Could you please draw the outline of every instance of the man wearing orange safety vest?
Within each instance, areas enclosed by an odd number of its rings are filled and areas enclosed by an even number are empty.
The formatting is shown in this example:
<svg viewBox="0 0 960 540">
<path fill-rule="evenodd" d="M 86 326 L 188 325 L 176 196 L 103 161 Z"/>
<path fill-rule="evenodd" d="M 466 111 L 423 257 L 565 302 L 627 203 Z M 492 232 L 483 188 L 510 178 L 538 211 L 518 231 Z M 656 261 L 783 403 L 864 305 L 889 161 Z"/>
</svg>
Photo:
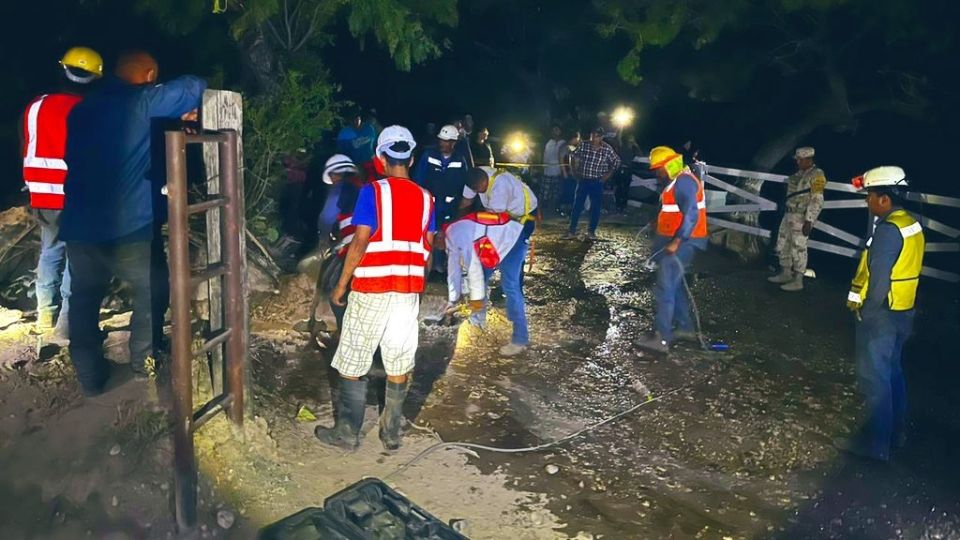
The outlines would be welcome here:
<svg viewBox="0 0 960 540">
<path fill-rule="evenodd" d="M 47 331 L 53 328 L 55 339 L 64 340 L 68 337 L 67 325 L 70 290 L 70 275 L 67 265 L 66 244 L 58 238 L 60 214 L 64 207 L 64 184 L 67 174 L 67 166 L 64 160 L 67 135 L 67 118 L 71 110 L 81 99 L 88 85 L 103 75 L 103 62 L 101 56 L 94 50 L 84 47 L 74 47 L 67 51 L 60 62 L 63 72 L 63 83 L 61 91 L 38 96 L 27 105 L 22 121 L 22 141 L 23 179 L 30 194 L 30 205 L 39 223 L 41 234 L 40 254 L 37 271 L 36 287 L 38 331 Z M 59 287 L 61 303 L 58 318 L 56 298 Z"/>
<path fill-rule="evenodd" d="M 669 147 L 661 146 L 653 149 L 650 154 L 650 168 L 655 171 L 661 184 L 665 186 L 661 194 L 661 205 L 653 248 L 658 267 L 655 294 L 656 299 L 655 332 L 641 339 L 638 345 L 653 352 L 666 353 L 675 340 L 696 340 L 696 332 L 691 316 L 689 300 L 683 282 L 685 269 L 691 265 L 696 251 L 706 249 L 707 239 L 707 220 L 703 183 L 689 168 L 684 166 L 682 156 Z"/>
<path fill-rule="evenodd" d="M 435 232 L 434 206 L 432 195 L 409 179 L 409 169 L 416 144 L 408 129 L 401 126 L 389 126 L 382 131 L 376 144 L 376 158 L 383 162 L 388 177 L 363 187 L 359 193 L 352 219 L 354 235 L 347 252 L 343 271 L 330 300 L 336 305 L 347 305 L 339 344 L 331 365 L 340 373 L 338 414 L 334 428 L 317 427 L 314 434 L 321 442 L 348 450 L 357 449 L 364 415 L 367 382 L 365 377 L 370 369 L 375 350 L 380 347 L 387 377 L 385 406 L 380 418 L 379 436 L 385 448 L 391 451 L 399 448 L 403 421 L 402 408 L 408 389 L 418 343 L 419 296 L 424 290 L 425 276 Z M 344 301 L 350 285 L 349 302 Z"/>
</svg>

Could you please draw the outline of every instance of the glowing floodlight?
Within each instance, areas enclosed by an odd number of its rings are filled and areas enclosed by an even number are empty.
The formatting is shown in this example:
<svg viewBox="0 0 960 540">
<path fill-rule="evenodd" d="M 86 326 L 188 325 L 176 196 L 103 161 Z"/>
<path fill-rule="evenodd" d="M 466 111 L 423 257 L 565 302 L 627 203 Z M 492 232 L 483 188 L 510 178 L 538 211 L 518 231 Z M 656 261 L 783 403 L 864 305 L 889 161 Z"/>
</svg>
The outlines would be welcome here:
<svg viewBox="0 0 960 540">
<path fill-rule="evenodd" d="M 622 129 L 631 124 L 635 117 L 635 113 L 631 108 L 624 106 L 620 106 L 615 109 L 611 117 L 613 125 L 619 129 Z"/>
</svg>

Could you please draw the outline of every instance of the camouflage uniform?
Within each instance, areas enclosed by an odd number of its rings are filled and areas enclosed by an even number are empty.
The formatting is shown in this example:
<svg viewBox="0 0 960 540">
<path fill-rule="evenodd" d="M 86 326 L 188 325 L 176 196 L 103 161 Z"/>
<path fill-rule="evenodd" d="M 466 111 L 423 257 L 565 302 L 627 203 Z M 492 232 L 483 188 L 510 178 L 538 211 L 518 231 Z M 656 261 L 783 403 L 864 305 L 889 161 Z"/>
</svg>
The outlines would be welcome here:
<svg viewBox="0 0 960 540">
<path fill-rule="evenodd" d="M 802 230 L 805 221 L 815 222 L 823 206 L 824 198 L 823 194 L 826 181 L 823 171 L 814 166 L 804 171 L 799 171 L 787 178 L 787 198 L 785 204 L 785 214 L 780 225 L 776 248 L 782 269 L 791 271 L 802 276 L 807 266 L 807 237 Z"/>
</svg>

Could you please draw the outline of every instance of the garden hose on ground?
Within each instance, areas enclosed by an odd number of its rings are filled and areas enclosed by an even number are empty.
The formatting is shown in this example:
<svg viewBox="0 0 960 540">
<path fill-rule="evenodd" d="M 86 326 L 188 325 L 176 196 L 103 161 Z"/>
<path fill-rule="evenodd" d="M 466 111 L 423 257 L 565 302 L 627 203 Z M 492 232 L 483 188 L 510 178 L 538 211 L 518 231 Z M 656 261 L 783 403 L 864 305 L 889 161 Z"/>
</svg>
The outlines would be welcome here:
<svg viewBox="0 0 960 540">
<path fill-rule="evenodd" d="M 556 440 L 531 447 L 511 448 L 506 448 L 463 442 L 439 442 L 429 447 L 388 475 L 384 479 L 388 479 L 401 473 L 435 451 L 454 448 L 473 453 L 472 450 L 481 450 L 499 453 L 515 454 L 541 451 L 561 445 L 593 430 L 630 414 L 647 404 L 658 401 L 711 378 L 712 374 L 707 374 L 692 381 L 667 391 L 655 397 L 648 393 L 645 400 L 589 426 Z M 705 352 L 711 350 L 703 336 L 698 309 L 685 276 L 685 269 L 679 259 L 674 258 L 680 266 L 683 285 L 690 301 L 694 314 L 699 342 Z M 662 252 L 662 248 L 646 259 L 645 266 L 651 264 L 654 258 Z M 427 431 L 427 429 L 410 422 L 417 429 Z M 438 433 L 430 431 L 439 438 Z"/>
<path fill-rule="evenodd" d="M 572 440 L 593 430 L 630 414 L 648 404 L 661 400 L 702 382 L 713 376 L 712 372 L 692 381 L 667 391 L 657 396 L 647 394 L 646 399 L 624 410 L 559 439 L 531 447 L 511 448 L 506 448 L 463 442 L 439 442 L 427 448 L 382 479 L 386 480 L 399 474 L 434 452 L 441 449 L 460 449 L 470 453 L 474 450 L 481 450 L 499 453 L 513 454 L 537 452 L 558 446 Z M 418 429 L 426 431 L 426 429 L 411 423 Z M 434 431 L 435 436 L 440 437 Z"/>
</svg>

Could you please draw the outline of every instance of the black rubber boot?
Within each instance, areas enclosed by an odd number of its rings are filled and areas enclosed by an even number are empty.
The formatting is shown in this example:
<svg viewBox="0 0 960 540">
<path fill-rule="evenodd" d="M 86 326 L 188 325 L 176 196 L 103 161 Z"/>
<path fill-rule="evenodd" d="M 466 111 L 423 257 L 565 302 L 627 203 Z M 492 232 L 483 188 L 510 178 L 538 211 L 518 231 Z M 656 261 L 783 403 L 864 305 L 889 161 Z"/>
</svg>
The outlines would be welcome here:
<svg viewBox="0 0 960 540">
<path fill-rule="evenodd" d="M 319 427 L 315 428 L 315 437 L 323 443 L 349 451 L 355 451 L 360 445 L 360 431 L 363 421 L 365 410 L 367 380 L 355 380 L 341 379 L 339 385 L 339 404 L 338 413 L 334 428 Z"/>
<path fill-rule="evenodd" d="M 404 383 L 386 382 L 385 405 L 380 417 L 379 428 L 379 437 L 386 450 L 391 451 L 397 450 L 401 445 L 401 430 L 404 424 L 402 409 L 410 384 L 411 377 L 408 375 Z"/>
</svg>

